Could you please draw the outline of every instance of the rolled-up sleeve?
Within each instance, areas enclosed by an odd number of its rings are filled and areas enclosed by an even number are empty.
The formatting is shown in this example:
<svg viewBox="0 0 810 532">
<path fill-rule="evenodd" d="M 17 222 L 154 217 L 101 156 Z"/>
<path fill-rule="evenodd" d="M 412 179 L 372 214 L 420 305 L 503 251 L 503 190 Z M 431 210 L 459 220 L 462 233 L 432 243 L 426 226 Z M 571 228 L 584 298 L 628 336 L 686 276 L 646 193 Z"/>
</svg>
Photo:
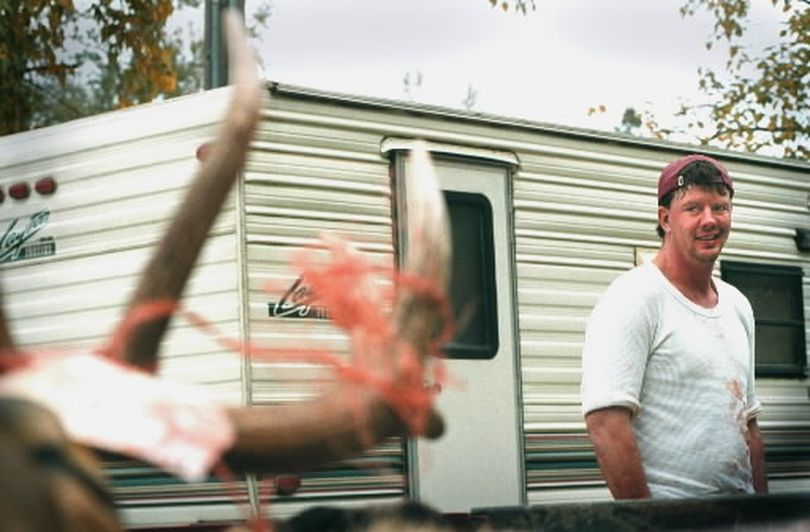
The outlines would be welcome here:
<svg viewBox="0 0 810 532">
<path fill-rule="evenodd" d="M 639 400 L 653 332 L 648 310 L 643 301 L 622 290 L 622 285 L 614 282 L 593 310 L 588 323 L 582 355 L 582 369 L 581 398 L 583 415 L 598 409 L 617 406 L 628 408 L 634 416 L 641 408 Z"/>
</svg>

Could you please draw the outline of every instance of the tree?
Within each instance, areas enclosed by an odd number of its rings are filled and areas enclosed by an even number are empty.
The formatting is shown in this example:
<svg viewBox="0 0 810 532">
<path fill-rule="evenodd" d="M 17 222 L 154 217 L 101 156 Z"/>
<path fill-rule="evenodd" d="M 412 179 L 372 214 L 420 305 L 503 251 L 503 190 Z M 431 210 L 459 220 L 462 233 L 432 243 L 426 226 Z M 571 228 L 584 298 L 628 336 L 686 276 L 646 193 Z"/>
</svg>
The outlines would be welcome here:
<svg viewBox="0 0 810 532">
<path fill-rule="evenodd" d="M 0 134 L 10 133 L 49 123 L 49 119 L 91 112 L 105 106 L 123 107 L 151 100 L 162 94 L 170 94 L 178 88 L 175 67 L 176 46 L 164 30 L 167 19 L 176 8 L 170 0 L 100 0 L 83 9 L 77 9 L 72 0 L 0 0 L 0 90 L 5 96 L 0 125 Z M 79 75 L 82 68 L 94 62 L 98 76 L 86 89 L 83 83 L 70 84 L 71 77 Z M 201 0 L 178 0 L 177 6 L 198 6 Z M 82 96 L 103 95 L 101 100 L 87 99 Z M 54 110 L 51 106 L 60 102 L 64 103 L 63 108 Z M 66 46 L 69 41 L 72 46 L 70 52 Z"/>
<path fill-rule="evenodd" d="M 632 107 L 625 108 L 623 115 L 621 125 L 614 129 L 618 132 L 631 135 L 636 134 L 639 129 L 642 125 L 642 115 Z"/>
<path fill-rule="evenodd" d="M 744 44 L 749 22 L 750 0 L 685 0 L 679 12 L 685 18 L 703 10 L 713 15 L 716 24 L 707 42 L 707 49 L 722 43 L 727 46 L 728 54 L 724 72 L 717 72 L 708 68 L 699 69 L 699 86 L 711 100 L 708 105 L 683 104 L 677 115 L 686 120 L 686 130 L 663 128 L 652 112 L 643 111 L 644 125 L 655 137 L 664 138 L 680 133 L 697 140 L 704 145 L 717 145 L 732 149 L 762 152 L 797 158 L 807 158 L 810 154 L 810 106 L 808 100 L 810 89 L 810 0 L 770 0 L 772 7 L 783 12 L 785 20 L 777 43 L 757 51 Z M 525 14 L 536 9 L 536 0 L 488 0 L 492 6 Z"/>
<path fill-rule="evenodd" d="M 190 26 L 185 34 L 180 28 L 167 32 L 167 21 L 172 14 L 184 8 L 199 9 L 204 0 L 0 0 L 0 94 L 4 95 L 0 114 L 0 135 L 53 124 L 117 108 L 198 91 L 203 87 L 203 33 Z M 248 32 L 254 40 L 261 40 L 260 31 L 266 27 L 272 13 L 271 0 L 253 2 Z"/>
<path fill-rule="evenodd" d="M 699 69 L 699 87 L 714 101 L 707 110 L 704 106 L 684 105 L 679 113 L 689 119 L 689 127 L 700 131 L 699 139 L 702 144 L 717 144 L 730 148 L 755 152 L 767 150 L 787 157 L 808 159 L 810 152 L 810 0 L 771 0 L 773 8 L 782 10 L 785 18 L 778 42 L 761 50 L 751 50 L 742 43 L 747 29 L 750 2 L 746 0 L 688 0 L 681 8 L 681 16 L 692 16 L 699 10 L 708 10 L 715 18 L 714 30 L 707 44 L 707 49 L 720 42 L 729 45 L 725 73 L 719 73 L 707 68 Z"/>
<path fill-rule="evenodd" d="M 499 7 L 504 11 L 508 11 L 510 8 L 525 15 L 530 11 L 536 11 L 536 0 L 488 0 L 493 7 Z"/>
<path fill-rule="evenodd" d="M 69 73 L 78 65 L 69 58 L 57 58 L 56 52 L 64 43 L 66 26 L 76 14 L 71 0 L 50 1 L 36 0 L 0 0 L 0 92 L 4 99 L 0 116 L 0 135 L 25 128 L 32 114 L 35 102 L 40 95 L 38 89 L 30 82 L 34 78 L 56 80 L 63 85 Z"/>
<path fill-rule="evenodd" d="M 28 124 L 28 128 L 33 128 L 56 124 L 83 117 L 101 113 L 121 106 L 118 95 L 120 74 L 120 69 L 117 63 L 111 63 L 106 60 L 106 54 L 91 50 L 86 50 L 80 62 L 81 66 L 74 75 L 69 75 L 63 83 L 53 78 L 43 78 L 36 82 L 37 97 Z M 168 42 L 173 53 L 171 65 L 176 81 L 174 90 L 169 92 L 161 92 L 158 96 L 170 98 L 178 95 L 194 93 L 202 89 L 204 57 L 202 38 L 197 39 L 192 33 L 189 43 L 186 37 L 181 36 L 181 30 L 177 29 L 168 37 Z"/>
</svg>

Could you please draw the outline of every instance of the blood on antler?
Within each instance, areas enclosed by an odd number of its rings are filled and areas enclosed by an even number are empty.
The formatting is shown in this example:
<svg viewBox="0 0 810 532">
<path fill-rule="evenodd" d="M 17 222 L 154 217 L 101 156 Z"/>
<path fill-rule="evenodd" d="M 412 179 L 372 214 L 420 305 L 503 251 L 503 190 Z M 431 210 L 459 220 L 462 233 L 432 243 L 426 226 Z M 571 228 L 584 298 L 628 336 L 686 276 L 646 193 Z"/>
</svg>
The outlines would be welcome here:
<svg viewBox="0 0 810 532">
<path fill-rule="evenodd" d="M 162 240 L 148 264 L 128 306 L 130 315 L 114 337 L 110 350 L 131 364 L 149 371 L 157 369 L 161 341 L 212 224 L 235 180 L 243 163 L 260 114 L 262 99 L 261 87 L 256 78 L 256 68 L 237 21 L 231 16 L 227 22 L 230 62 L 232 66 L 233 96 L 224 125 Z M 228 464 L 243 470 L 292 470 L 354 455 L 386 436 L 408 433 L 414 430 L 375 390 L 359 389 L 344 383 L 316 400 L 285 405 L 232 408 L 228 413 L 236 433 L 235 442 L 225 455 Z M 417 150 L 415 163 L 407 176 L 409 252 L 405 261 L 404 277 L 420 280 L 421 289 L 402 282 L 393 320 L 397 339 L 410 345 L 422 361 L 428 356 L 429 345 L 441 328 L 436 324 L 447 318 L 439 300 L 446 284 L 450 249 L 444 204 L 425 150 Z M 432 410 L 416 430 L 431 438 L 443 432 L 443 422 Z M 363 412 L 366 427 L 358 427 L 356 420 L 359 407 Z M 143 320 L 137 316 L 138 310 L 146 310 Z"/>
<path fill-rule="evenodd" d="M 231 103 L 222 128 L 143 273 L 128 306 L 127 315 L 103 352 L 152 374 L 158 367 L 160 345 L 209 231 L 243 165 L 262 108 L 262 88 L 256 76 L 256 68 L 237 17 L 229 13 L 226 22 L 233 87 Z M 353 456 L 385 437 L 414 433 L 436 438 L 443 430 L 442 419 L 424 402 L 419 405 L 428 413 L 416 427 L 379 390 L 341 382 L 317 399 L 284 405 L 234 407 L 225 412 L 235 435 L 224 454 L 225 463 L 237 469 L 255 471 L 286 471 L 309 468 L 321 463 Z M 393 355 L 400 353 L 400 343 L 405 343 L 416 364 L 391 366 L 401 374 L 394 376 L 394 384 L 424 389 L 421 376 L 431 352 L 435 352 L 442 321 L 448 318 L 442 294 L 447 281 L 450 250 L 448 225 L 442 198 L 425 150 L 416 150 L 415 161 L 406 177 L 408 250 L 403 271 L 398 277 L 399 285 L 392 319 L 392 345 L 379 347 Z M 0 348 L 14 349 L 4 319 L 0 320 Z M 358 409 L 362 409 L 363 427 L 356 422 Z"/>
<path fill-rule="evenodd" d="M 283 405 L 238 408 L 230 411 L 236 430 L 235 443 L 225 455 L 226 463 L 241 470 L 270 471 L 306 469 L 318 464 L 353 456 L 386 437 L 414 433 L 431 438 L 439 437 L 445 429 L 441 418 L 423 399 L 430 401 L 431 392 L 424 388 L 427 359 L 438 351 L 438 344 L 449 339 L 444 336 L 449 329 L 444 327 L 450 318 L 444 288 L 447 282 L 450 258 L 449 228 L 444 202 L 426 151 L 417 149 L 411 154 L 414 161 L 406 175 L 408 250 L 403 271 L 398 275 L 390 345 L 381 347 L 392 355 L 405 356 L 407 364 L 391 364 L 399 373 L 388 381 L 389 385 L 415 401 L 391 401 L 377 390 L 339 382 L 335 389 L 314 400 Z M 358 411 L 365 423 L 358 427 Z"/>
<path fill-rule="evenodd" d="M 131 320 L 116 334 L 116 341 L 122 341 L 120 357 L 134 365 L 154 372 L 157 368 L 160 344 L 173 312 L 172 304 L 179 300 L 211 227 L 241 169 L 260 115 L 262 104 L 262 88 L 257 77 L 257 68 L 251 51 L 247 45 L 239 18 L 233 13 L 226 13 L 225 26 L 228 38 L 229 61 L 233 86 L 232 98 L 224 124 L 193 181 L 189 190 L 141 277 L 128 306 L 129 311 L 140 308 L 145 304 L 163 303 L 165 316 L 141 321 Z"/>
</svg>

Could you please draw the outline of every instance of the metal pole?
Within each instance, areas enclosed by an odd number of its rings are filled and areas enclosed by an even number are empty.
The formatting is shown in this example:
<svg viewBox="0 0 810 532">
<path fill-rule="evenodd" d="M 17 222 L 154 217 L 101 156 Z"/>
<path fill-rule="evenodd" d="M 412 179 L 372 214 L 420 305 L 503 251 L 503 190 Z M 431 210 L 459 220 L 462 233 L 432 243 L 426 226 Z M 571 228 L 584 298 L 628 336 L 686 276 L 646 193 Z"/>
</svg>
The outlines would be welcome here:
<svg viewBox="0 0 810 532">
<path fill-rule="evenodd" d="M 204 86 L 205 90 L 228 85 L 228 65 L 222 26 L 222 10 L 229 7 L 236 8 L 244 15 L 244 6 L 245 0 L 205 0 L 205 15 L 204 48 L 205 61 L 204 76 Z"/>
</svg>

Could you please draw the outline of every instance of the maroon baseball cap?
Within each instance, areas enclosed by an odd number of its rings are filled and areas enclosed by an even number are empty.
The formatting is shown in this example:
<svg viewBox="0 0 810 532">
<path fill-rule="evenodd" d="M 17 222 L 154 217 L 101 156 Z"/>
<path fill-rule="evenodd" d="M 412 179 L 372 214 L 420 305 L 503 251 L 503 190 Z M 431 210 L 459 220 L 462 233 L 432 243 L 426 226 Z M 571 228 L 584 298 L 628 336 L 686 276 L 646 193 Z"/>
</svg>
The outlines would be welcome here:
<svg viewBox="0 0 810 532">
<path fill-rule="evenodd" d="M 669 193 L 684 185 L 684 179 L 681 173 L 684 168 L 691 163 L 697 161 L 704 161 L 709 163 L 717 169 L 719 174 L 716 183 L 726 185 L 733 194 L 733 183 L 725 167 L 716 160 L 710 157 L 698 154 L 693 154 L 681 158 L 667 165 L 663 170 L 660 175 L 658 183 L 658 198 L 660 202 Z"/>
</svg>

